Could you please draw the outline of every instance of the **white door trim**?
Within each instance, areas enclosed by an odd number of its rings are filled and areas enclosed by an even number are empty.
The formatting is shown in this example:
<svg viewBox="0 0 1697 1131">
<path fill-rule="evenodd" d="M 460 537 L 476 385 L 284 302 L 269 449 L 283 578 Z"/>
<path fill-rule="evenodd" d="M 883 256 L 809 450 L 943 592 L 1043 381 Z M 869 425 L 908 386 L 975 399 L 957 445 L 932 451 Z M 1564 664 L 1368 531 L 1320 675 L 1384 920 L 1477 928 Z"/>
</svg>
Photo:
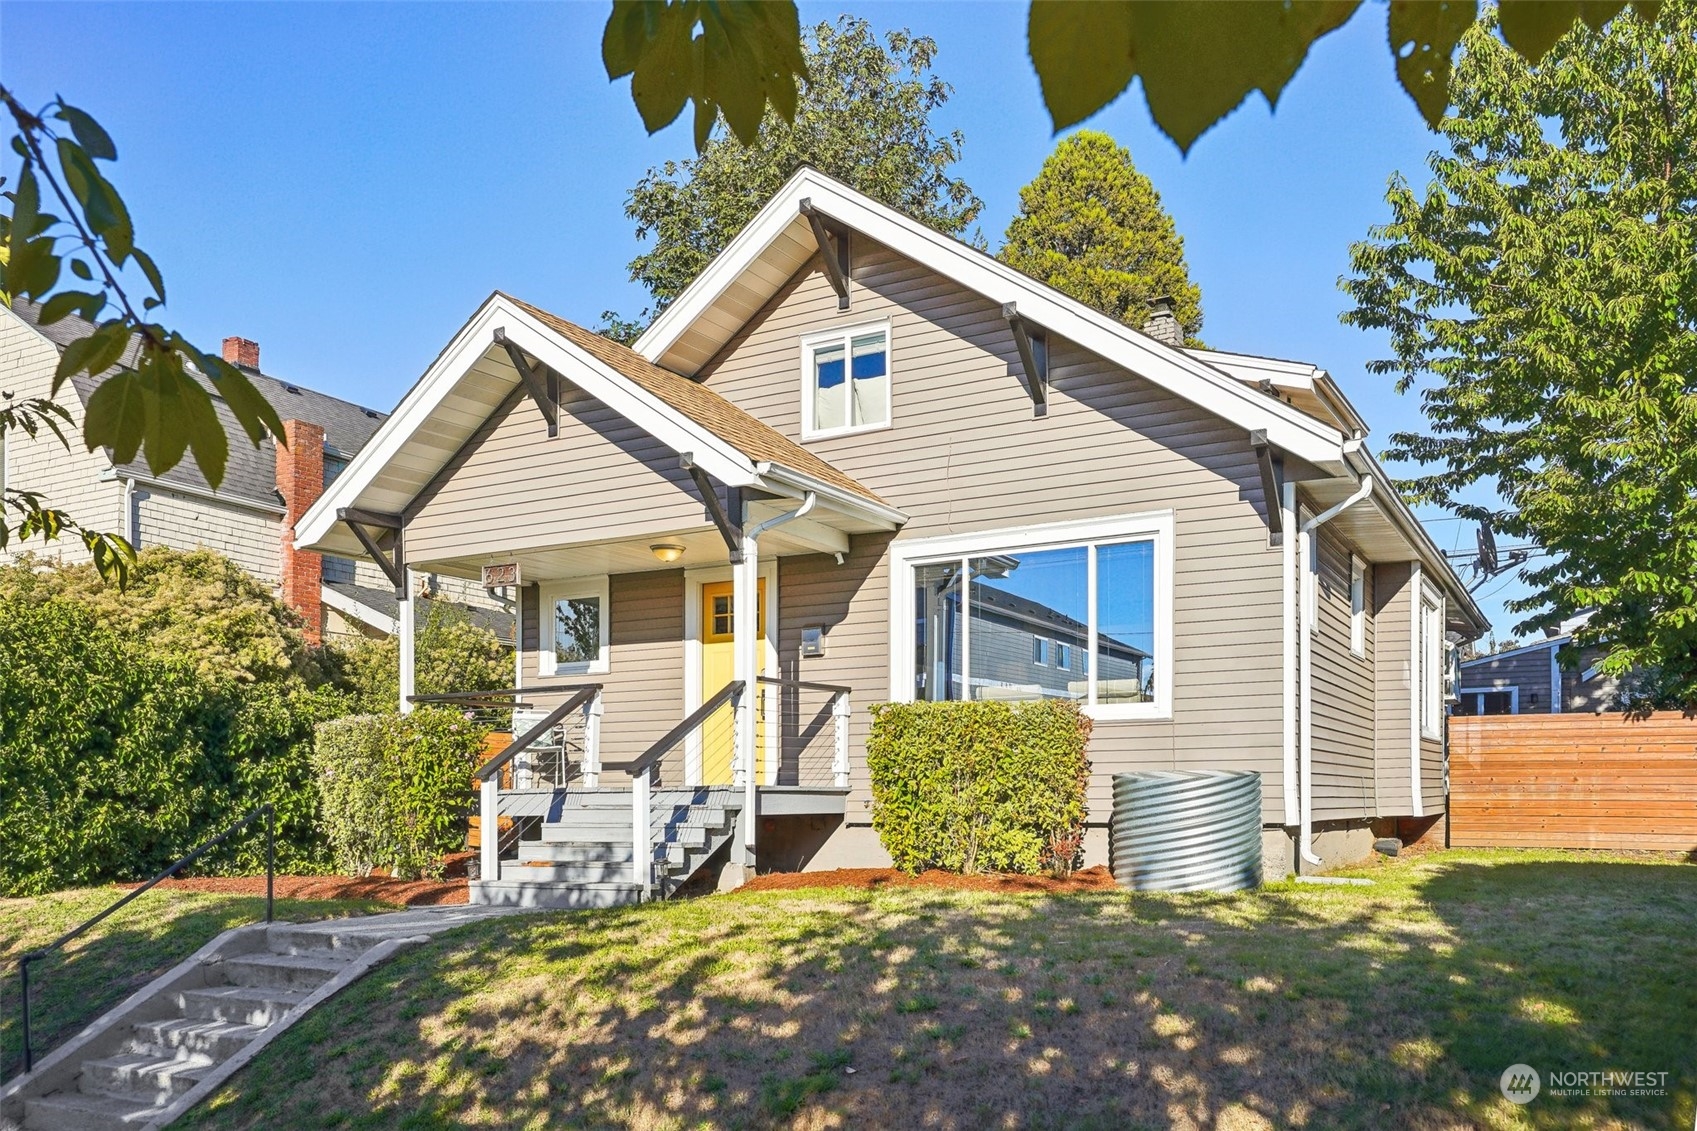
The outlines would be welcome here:
<svg viewBox="0 0 1697 1131">
<path fill-rule="evenodd" d="M 703 584 L 733 581 L 733 568 L 727 564 L 722 566 L 701 567 L 685 569 L 684 648 L 684 719 L 701 706 L 702 646 L 700 630 L 702 611 L 701 591 Z M 766 582 L 765 615 L 766 631 L 766 651 L 763 667 L 767 673 L 778 673 L 778 558 L 772 557 L 759 562 L 758 576 Z M 696 786 L 702 782 L 702 756 L 699 734 L 693 733 L 685 738 L 685 786 Z M 767 726 L 766 740 L 768 765 L 775 765 L 778 727 Z"/>
</svg>

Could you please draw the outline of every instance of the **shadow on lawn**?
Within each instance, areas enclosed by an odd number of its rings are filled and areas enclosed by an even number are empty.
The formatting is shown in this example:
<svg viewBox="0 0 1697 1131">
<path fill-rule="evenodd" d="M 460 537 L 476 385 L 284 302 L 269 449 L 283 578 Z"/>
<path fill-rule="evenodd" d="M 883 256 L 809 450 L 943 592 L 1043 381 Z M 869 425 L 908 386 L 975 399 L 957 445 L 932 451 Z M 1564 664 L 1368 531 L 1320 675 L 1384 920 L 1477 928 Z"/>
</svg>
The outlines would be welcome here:
<svg viewBox="0 0 1697 1131">
<path fill-rule="evenodd" d="M 482 924 L 397 961 L 302 1023 L 196 1117 L 201 1125 L 515 1126 L 1252 1127 L 1650 1126 L 1691 1120 L 1693 1041 L 1697 870 L 1676 866 L 1546 863 L 1488 865 L 1457 862 L 1368 889 L 1280 888 L 1242 896 L 1006 898 L 919 891 L 817 891 L 706 900 L 660 908 Z M 1501 1070 L 1518 1060 L 1548 1069 L 1669 1071 L 1670 1096 L 1541 1098 L 1525 1109 L 1510 1107 L 1496 1091 Z"/>
</svg>

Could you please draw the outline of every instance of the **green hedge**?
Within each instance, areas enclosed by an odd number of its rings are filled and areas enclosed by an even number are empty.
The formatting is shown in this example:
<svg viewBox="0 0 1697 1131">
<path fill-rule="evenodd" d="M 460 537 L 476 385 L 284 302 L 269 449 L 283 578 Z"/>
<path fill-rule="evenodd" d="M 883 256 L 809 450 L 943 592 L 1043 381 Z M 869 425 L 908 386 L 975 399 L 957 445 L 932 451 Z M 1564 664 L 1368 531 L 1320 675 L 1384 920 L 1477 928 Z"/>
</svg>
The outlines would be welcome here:
<svg viewBox="0 0 1697 1131">
<path fill-rule="evenodd" d="M 460 713 L 441 707 L 422 707 L 409 714 L 358 715 L 323 723 L 318 728 L 313 758 L 317 778 L 323 829 L 340 868 L 361 877 L 380 867 L 407 878 L 441 876 L 441 855 L 466 846 L 466 819 L 473 796 L 471 777 L 480 760 L 487 729 L 467 721 Z"/>
<path fill-rule="evenodd" d="M 1033 873 L 1041 870 L 1068 871 L 1077 865 L 1081 848 L 1089 765 L 1085 757 L 1091 722 L 1071 700 L 1043 700 L 1026 703 L 982 702 L 894 703 L 875 705 L 867 752 L 874 802 L 873 825 L 897 867 L 910 873 L 933 867 L 957 872 L 1002 871 Z"/>
</svg>

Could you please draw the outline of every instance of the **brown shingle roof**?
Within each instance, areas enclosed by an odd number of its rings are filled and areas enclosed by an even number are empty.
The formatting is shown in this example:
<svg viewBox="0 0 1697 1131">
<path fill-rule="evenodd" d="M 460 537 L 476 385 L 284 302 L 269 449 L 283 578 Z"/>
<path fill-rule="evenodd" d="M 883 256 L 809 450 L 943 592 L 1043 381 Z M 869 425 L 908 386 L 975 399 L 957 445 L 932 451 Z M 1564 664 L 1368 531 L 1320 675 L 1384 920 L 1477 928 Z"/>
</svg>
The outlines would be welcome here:
<svg viewBox="0 0 1697 1131">
<path fill-rule="evenodd" d="M 593 357 L 753 460 L 771 462 L 888 507 L 879 496 L 843 472 L 701 384 L 656 365 L 629 348 L 502 292 L 503 296 Z"/>
</svg>

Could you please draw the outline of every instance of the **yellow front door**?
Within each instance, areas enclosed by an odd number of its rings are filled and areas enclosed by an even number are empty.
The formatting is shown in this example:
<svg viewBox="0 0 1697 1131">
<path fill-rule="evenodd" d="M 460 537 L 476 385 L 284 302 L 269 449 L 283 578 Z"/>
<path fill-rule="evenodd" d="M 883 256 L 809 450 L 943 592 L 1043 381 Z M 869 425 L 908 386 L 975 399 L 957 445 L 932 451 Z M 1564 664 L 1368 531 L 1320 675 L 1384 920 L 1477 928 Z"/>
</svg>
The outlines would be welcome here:
<svg viewBox="0 0 1697 1131">
<path fill-rule="evenodd" d="M 702 646 L 700 701 L 705 702 L 734 678 L 733 582 L 702 584 L 700 639 Z M 705 722 L 701 730 L 702 762 L 702 785 L 729 785 L 734 781 L 734 712 L 728 703 Z M 764 674 L 768 635 L 765 613 L 766 581 L 760 579 L 757 614 L 758 629 L 761 645 L 756 651 L 760 673 Z M 756 739 L 757 749 L 764 749 L 763 718 Z M 750 689 L 751 702 L 759 702 L 759 689 Z"/>
</svg>

